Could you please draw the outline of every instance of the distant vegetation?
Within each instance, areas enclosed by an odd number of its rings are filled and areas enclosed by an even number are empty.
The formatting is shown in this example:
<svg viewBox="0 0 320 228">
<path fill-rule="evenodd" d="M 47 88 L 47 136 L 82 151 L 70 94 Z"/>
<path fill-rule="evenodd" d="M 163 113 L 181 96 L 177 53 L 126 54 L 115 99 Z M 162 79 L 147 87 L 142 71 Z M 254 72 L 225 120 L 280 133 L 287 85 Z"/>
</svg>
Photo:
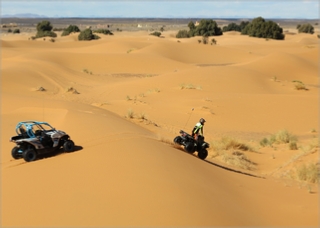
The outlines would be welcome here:
<svg viewBox="0 0 320 228">
<path fill-rule="evenodd" d="M 185 30 L 181 30 L 177 33 L 176 38 L 187 38 L 197 36 L 201 36 L 205 37 L 222 35 L 223 33 L 221 28 L 219 27 L 218 26 L 216 22 L 211 19 L 202 19 L 199 23 L 198 25 L 195 25 L 193 21 L 190 21 L 188 25 L 189 29 L 189 31 Z"/>
<path fill-rule="evenodd" d="M 283 29 L 276 23 L 272 21 L 265 21 L 265 19 L 261 17 L 259 17 L 254 19 L 242 29 L 241 34 L 246 35 L 248 35 L 252 37 L 264 38 L 282 40 L 286 37 L 283 33 Z"/>
<path fill-rule="evenodd" d="M 100 37 L 94 34 L 93 33 L 91 29 L 89 28 L 87 29 L 86 29 L 80 32 L 79 37 L 78 35 L 78 40 L 83 41 L 87 40 L 88 41 L 93 40 L 100 39 Z"/>
<path fill-rule="evenodd" d="M 299 33 L 306 33 L 313 34 L 314 32 L 314 28 L 311 24 L 307 23 L 309 24 L 304 24 L 302 25 L 298 24 L 297 27 Z"/>
<path fill-rule="evenodd" d="M 232 31 L 236 31 L 240 32 L 249 24 L 248 20 L 247 22 L 242 21 L 240 24 L 241 25 L 239 25 L 235 23 L 231 23 L 227 25 L 229 26 L 224 26 L 223 28 L 223 32 Z"/>
<path fill-rule="evenodd" d="M 35 37 L 33 38 L 50 37 L 55 37 L 58 35 L 52 31 L 52 27 L 53 28 L 50 22 L 48 21 L 43 21 L 38 23 L 36 29 L 37 27 L 37 32 Z"/>
<path fill-rule="evenodd" d="M 61 35 L 62 36 L 66 36 L 72 33 L 76 32 L 80 32 L 80 28 L 79 30 L 78 26 L 74 25 L 68 25 L 70 26 L 63 30 L 63 31 Z"/>
<path fill-rule="evenodd" d="M 92 31 L 95 33 L 99 33 L 107 35 L 113 35 L 113 34 L 110 30 L 106 29 L 100 29 Z"/>
<path fill-rule="evenodd" d="M 151 35 L 159 37 L 161 36 L 161 32 L 159 32 L 155 31 L 155 32 L 148 34 Z"/>
</svg>

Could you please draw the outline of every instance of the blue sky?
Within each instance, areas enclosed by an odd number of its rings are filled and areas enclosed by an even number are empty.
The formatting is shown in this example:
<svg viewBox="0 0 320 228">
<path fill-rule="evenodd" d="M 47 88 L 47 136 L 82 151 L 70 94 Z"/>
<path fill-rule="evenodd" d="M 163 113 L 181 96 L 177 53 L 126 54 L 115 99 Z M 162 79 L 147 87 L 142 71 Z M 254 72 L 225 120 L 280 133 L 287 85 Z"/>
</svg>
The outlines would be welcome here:
<svg viewBox="0 0 320 228">
<path fill-rule="evenodd" d="M 125 0 L 54 0 L 1 0 L 1 15 L 7 15 L 24 14 L 28 13 L 42 15 L 49 17 L 157 17 L 170 18 L 174 17 L 187 18 L 191 17 L 208 18 L 252 18 L 260 16 L 266 18 L 294 18 L 319 19 L 319 0 Z"/>
</svg>

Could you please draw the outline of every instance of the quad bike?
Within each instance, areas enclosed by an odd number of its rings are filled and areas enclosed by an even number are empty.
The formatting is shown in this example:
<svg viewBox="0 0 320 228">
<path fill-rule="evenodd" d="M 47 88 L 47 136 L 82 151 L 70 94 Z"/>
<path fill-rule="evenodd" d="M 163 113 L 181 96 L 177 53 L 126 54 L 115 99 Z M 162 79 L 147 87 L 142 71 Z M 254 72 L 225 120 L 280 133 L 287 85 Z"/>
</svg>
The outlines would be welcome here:
<svg viewBox="0 0 320 228">
<path fill-rule="evenodd" d="M 196 150 L 198 153 L 198 157 L 203 160 L 207 157 L 208 153 L 207 148 L 209 148 L 209 144 L 208 143 L 204 141 L 204 137 L 200 135 L 199 135 L 197 140 L 189 134 L 182 130 L 180 130 L 180 136 L 175 137 L 174 139 L 174 143 L 184 146 L 184 150 L 189 153 L 194 153 Z"/>
<path fill-rule="evenodd" d="M 56 129 L 46 122 L 30 121 L 26 121 L 17 123 L 16 130 L 17 136 L 11 137 L 10 141 L 16 143 L 16 146 L 13 148 L 11 153 L 13 158 L 16 159 L 24 158 L 25 161 L 30 162 L 36 160 L 38 157 L 40 155 L 53 152 L 58 150 L 62 147 L 65 152 L 70 152 L 74 151 L 74 142 L 71 140 L 69 135 L 62 131 Z"/>
</svg>

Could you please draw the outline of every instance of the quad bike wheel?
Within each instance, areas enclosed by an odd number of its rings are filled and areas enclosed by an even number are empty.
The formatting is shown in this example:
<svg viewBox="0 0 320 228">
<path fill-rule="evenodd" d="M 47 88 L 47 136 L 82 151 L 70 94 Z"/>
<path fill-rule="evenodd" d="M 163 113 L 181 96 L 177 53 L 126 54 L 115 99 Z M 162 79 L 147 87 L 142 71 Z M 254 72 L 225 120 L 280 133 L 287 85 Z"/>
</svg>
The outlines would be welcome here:
<svg viewBox="0 0 320 228">
<path fill-rule="evenodd" d="M 181 136 L 176 136 L 178 137 L 175 137 L 173 141 L 174 141 L 174 143 L 182 145 L 180 144 L 182 144 L 182 140 Z"/>
<path fill-rule="evenodd" d="M 68 140 L 64 142 L 63 147 L 64 151 L 66 152 L 70 152 L 74 151 L 74 146 L 75 146 L 73 141 L 72 140 Z"/>
<path fill-rule="evenodd" d="M 186 152 L 190 153 L 194 153 L 195 152 L 195 148 L 193 143 L 191 142 L 187 142 L 184 148 Z"/>
<path fill-rule="evenodd" d="M 14 159 L 18 159 L 22 157 L 21 156 L 18 152 L 20 148 L 18 147 L 14 147 L 11 152 L 12 156 Z"/>
<path fill-rule="evenodd" d="M 35 160 L 37 159 L 37 155 L 36 151 L 32 148 L 30 148 L 23 152 L 23 157 L 26 162 L 36 161 Z"/>
<path fill-rule="evenodd" d="M 208 156 L 208 151 L 205 149 L 202 150 L 198 152 L 198 157 L 203 160 Z"/>
</svg>

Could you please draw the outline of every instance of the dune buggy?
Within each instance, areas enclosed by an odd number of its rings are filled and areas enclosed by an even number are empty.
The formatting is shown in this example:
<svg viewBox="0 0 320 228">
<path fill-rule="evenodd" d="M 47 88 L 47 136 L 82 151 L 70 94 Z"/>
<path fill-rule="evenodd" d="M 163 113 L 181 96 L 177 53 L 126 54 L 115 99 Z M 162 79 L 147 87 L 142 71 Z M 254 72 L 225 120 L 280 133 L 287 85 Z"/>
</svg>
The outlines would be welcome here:
<svg viewBox="0 0 320 228">
<path fill-rule="evenodd" d="M 189 153 L 194 153 L 196 150 L 198 153 L 198 157 L 203 160 L 208 156 L 208 153 L 207 148 L 209 148 L 209 144 L 208 143 L 204 141 L 204 137 L 200 135 L 198 136 L 197 140 L 189 134 L 182 130 L 180 130 L 180 136 L 176 136 L 173 141 L 174 141 L 174 143 L 184 146 L 184 150 Z"/>
<path fill-rule="evenodd" d="M 46 122 L 32 121 L 24 121 L 18 123 L 16 127 L 16 136 L 11 137 L 10 141 L 16 143 L 16 146 L 12 150 L 11 154 L 14 159 L 18 159 L 23 158 L 25 161 L 30 162 L 36 160 L 38 157 L 40 155 L 52 152 L 58 150 L 62 147 L 65 152 L 70 152 L 74 151 L 74 142 L 71 140 L 69 135 L 62 131 L 56 129 Z"/>
</svg>

